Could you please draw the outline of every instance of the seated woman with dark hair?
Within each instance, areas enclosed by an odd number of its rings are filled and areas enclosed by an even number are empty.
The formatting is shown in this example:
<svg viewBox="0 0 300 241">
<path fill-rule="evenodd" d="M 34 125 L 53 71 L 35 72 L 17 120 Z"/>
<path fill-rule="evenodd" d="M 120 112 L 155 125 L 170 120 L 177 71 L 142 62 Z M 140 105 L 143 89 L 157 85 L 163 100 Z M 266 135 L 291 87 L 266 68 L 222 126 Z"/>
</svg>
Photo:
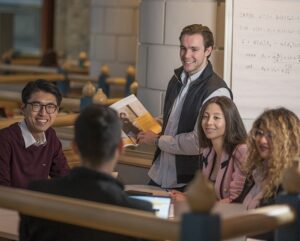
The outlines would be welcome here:
<svg viewBox="0 0 300 241">
<path fill-rule="evenodd" d="M 246 144 L 247 134 L 241 118 L 237 108 L 231 99 L 223 96 L 212 98 L 205 103 L 202 108 L 199 116 L 198 125 L 199 129 L 198 134 L 200 153 L 200 167 L 205 175 L 214 185 L 216 195 L 219 201 L 228 203 L 233 202 L 239 199 L 243 189 L 246 178 L 246 174 L 241 167 L 245 164 L 247 156 L 247 149 Z M 180 199 L 182 194 L 172 190 L 172 196 L 176 199 Z"/>
</svg>

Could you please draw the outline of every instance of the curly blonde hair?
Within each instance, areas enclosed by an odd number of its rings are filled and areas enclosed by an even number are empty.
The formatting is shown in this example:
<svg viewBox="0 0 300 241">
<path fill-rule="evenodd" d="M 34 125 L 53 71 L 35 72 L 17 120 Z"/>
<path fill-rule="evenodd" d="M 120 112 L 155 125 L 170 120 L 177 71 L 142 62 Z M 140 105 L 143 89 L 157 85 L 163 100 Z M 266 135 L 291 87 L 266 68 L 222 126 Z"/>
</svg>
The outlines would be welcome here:
<svg viewBox="0 0 300 241">
<path fill-rule="evenodd" d="M 282 176 L 285 169 L 292 166 L 294 161 L 300 154 L 300 122 L 296 114 L 285 108 L 281 107 L 282 108 L 271 109 L 264 111 L 254 122 L 247 141 L 249 149 L 249 154 L 246 166 L 246 169 L 251 173 L 255 170 L 264 177 L 263 182 L 263 199 L 271 197 L 275 194 L 277 188 L 280 184 L 282 180 Z M 270 133 L 269 144 L 271 149 L 270 156 L 268 160 L 268 167 L 267 171 L 263 165 L 263 159 L 260 155 L 256 147 L 254 135 L 257 129 L 261 129 L 266 133 Z"/>
</svg>

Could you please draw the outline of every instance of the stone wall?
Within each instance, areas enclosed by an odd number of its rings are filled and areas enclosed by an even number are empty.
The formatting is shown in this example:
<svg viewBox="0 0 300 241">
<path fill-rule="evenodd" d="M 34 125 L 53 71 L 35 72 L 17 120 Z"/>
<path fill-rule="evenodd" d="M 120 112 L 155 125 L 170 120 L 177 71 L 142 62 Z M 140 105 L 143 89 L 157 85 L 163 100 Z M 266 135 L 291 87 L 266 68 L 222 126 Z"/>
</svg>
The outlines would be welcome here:
<svg viewBox="0 0 300 241">
<path fill-rule="evenodd" d="M 77 59 L 80 51 L 84 51 L 88 52 L 90 43 L 90 14 L 91 10 L 90 8 L 91 0 L 56 0 L 55 5 L 54 42 L 54 47 L 60 55 L 62 55 L 67 58 Z"/>
<path fill-rule="evenodd" d="M 91 3 L 91 22 L 90 45 L 90 49 L 89 53 L 91 61 L 91 66 L 90 75 L 98 75 L 100 66 L 104 64 L 108 64 L 110 68 L 110 72 L 111 76 L 125 76 L 128 65 L 135 65 L 136 61 L 137 36 L 138 24 L 138 8 L 140 1 L 138 0 L 93 0 Z"/>
</svg>

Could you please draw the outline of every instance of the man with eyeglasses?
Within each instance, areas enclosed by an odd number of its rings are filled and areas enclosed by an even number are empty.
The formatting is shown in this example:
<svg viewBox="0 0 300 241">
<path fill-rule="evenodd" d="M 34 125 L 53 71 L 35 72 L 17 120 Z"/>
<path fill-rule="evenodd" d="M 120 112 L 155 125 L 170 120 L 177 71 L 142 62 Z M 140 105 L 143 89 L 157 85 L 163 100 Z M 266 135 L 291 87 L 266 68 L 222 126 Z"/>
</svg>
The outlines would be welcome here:
<svg viewBox="0 0 300 241">
<path fill-rule="evenodd" d="M 55 132 L 51 127 L 57 115 L 62 98 L 61 94 L 56 86 L 48 81 L 39 79 L 33 82 L 29 82 L 22 91 L 22 102 L 21 109 L 24 115 L 24 120 L 18 123 L 15 123 L 8 127 L 0 130 L 0 185 L 4 185 L 21 188 L 26 188 L 30 181 L 40 179 L 47 179 L 49 176 L 52 177 L 66 176 L 69 172 L 69 167 L 62 150 L 62 146 Z"/>
<path fill-rule="evenodd" d="M 121 123 L 117 112 L 109 107 L 97 104 L 92 104 L 85 108 L 79 115 L 74 124 L 74 139 L 72 145 L 73 151 L 80 156 L 81 166 L 72 169 L 69 175 L 65 177 L 48 180 L 35 181 L 30 184 L 28 189 L 34 191 L 58 195 L 101 203 L 153 212 L 152 205 L 145 201 L 130 198 L 124 191 L 124 186 L 111 175 L 123 149 L 123 144 L 121 138 Z M 77 226 L 29 216 L 21 215 L 19 234 L 19 241 L 37 240 L 40 241 L 82 241 L 86 240 L 91 241 L 142 241 L 141 239 Z"/>
</svg>

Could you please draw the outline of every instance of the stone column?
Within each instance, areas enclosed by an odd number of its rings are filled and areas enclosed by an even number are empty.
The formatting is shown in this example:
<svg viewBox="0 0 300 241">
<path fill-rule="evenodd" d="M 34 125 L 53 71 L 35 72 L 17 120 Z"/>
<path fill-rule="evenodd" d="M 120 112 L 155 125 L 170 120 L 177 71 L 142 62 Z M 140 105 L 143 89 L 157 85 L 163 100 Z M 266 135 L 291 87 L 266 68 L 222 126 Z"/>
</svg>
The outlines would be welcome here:
<svg viewBox="0 0 300 241">
<path fill-rule="evenodd" d="M 90 32 L 90 1 L 82 0 L 69 0 L 67 1 L 55 1 L 55 11 L 54 48 L 58 54 L 63 56 L 68 59 L 73 59 L 77 65 L 78 56 L 81 51 L 88 51 Z"/>
<path fill-rule="evenodd" d="M 125 76 L 128 65 L 135 65 L 136 60 L 138 12 L 139 0 L 93 0 L 91 3 L 91 22 L 90 45 L 90 50 L 89 55 L 91 62 L 91 66 L 90 75 L 97 76 L 99 73 L 100 66 L 104 64 L 108 64 L 111 76 Z"/>
</svg>

